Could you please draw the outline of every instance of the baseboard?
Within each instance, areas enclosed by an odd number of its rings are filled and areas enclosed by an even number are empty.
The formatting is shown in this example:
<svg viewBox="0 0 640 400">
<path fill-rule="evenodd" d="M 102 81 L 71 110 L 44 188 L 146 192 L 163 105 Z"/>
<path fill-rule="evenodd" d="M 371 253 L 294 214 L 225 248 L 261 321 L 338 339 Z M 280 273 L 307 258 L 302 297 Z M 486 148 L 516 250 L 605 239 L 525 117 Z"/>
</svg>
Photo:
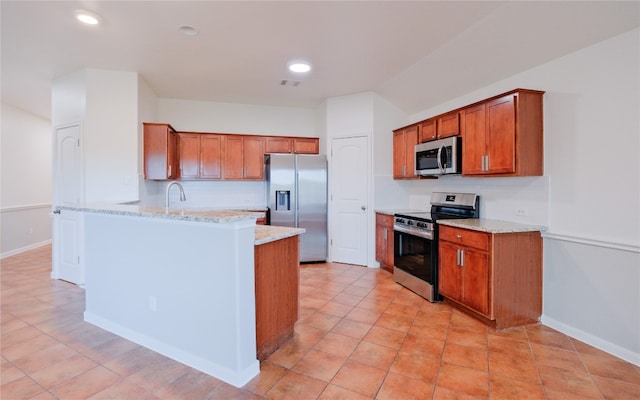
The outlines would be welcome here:
<svg viewBox="0 0 640 400">
<path fill-rule="evenodd" d="M 540 322 L 547 326 L 585 343 L 640 367 L 640 353 L 635 353 L 628 349 L 624 348 L 583 331 L 554 319 L 543 315 Z"/>
<path fill-rule="evenodd" d="M 15 255 L 35 249 L 52 243 L 51 239 L 48 240 L 36 243 L 16 249 L 10 251 L 4 252 L 0 254 L 0 259 L 3 259 L 7 257 Z"/>
<path fill-rule="evenodd" d="M 237 371 L 187 352 L 141 333 L 130 329 L 89 312 L 85 311 L 84 316 L 85 321 L 163 355 L 214 377 L 239 388 L 243 386 L 260 373 L 260 368 L 258 360 L 243 370 Z"/>
</svg>

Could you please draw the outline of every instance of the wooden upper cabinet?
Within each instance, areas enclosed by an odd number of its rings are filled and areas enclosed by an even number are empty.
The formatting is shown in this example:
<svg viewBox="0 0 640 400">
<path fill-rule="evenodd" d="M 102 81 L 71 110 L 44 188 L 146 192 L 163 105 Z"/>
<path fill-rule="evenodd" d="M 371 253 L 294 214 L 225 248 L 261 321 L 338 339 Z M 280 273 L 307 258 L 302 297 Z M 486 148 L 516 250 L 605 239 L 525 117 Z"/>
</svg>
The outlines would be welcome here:
<svg viewBox="0 0 640 400">
<path fill-rule="evenodd" d="M 153 123 L 143 123 L 143 133 L 144 175 L 145 179 L 164 180 L 178 178 L 177 135 L 174 129 L 169 124 Z"/>
<path fill-rule="evenodd" d="M 319 154 L 319 138 L 311 138 L 297 137 L 293 139 L 293 147 L 294 153 L 299 154 Z"/>
<path fill-rule="evenodd" d="M 166 180 L 171 179 L 200 180 L 216 180 L 220 179 L 237 180 L 264 180 L 264 154 L 272 153 L 319 154 L 319 138 L 310 137 L 274 136 L 186 132 L 176 132 L 169 124 L 144 122 L 143 126 L 144 154 L 144 179 Z"/>
<path fill-rule="evenodd" d="M 227 135 L 224 140 L 224 152 L 223 175 L 224 179 L 239 180 L 260 180 L 264 179 L 264 157 L 265 151 L 264 138 L 258 136 L 236 135 Z"/>
<path fill-rule="evenodd" d="M 293 149 L 292 143 L 292 139 L 287 137 L 265 137 L 265 153 L 291 153 Z"/>
<path fill-rule="evenodd" d="M 462 162 L 462 167 L 463 173 L 470 175 L 480 174 L 484 174 L 484 158 L 487 146 L 485 135 L 485 121 L 486 117 L 485 108 L 485 104 L 479 104 L 465 110 L 465 135 L 463 139 Z"/>
<path fill-rule="evenodd" d="M 190 133 L 179 133 L 179 145 L 180 179 L 222 179 L 221 164 L 222 135 Z"/>
<path fill-rule="evenodd" d="M 305 137 L 265 137 L 265 153 L 284 153 L 307 154 L 319 154 L 319 138 Z"/>
<path fill-rule="evenodd" d="M 222 135 L 207 134 L 203 134 L 200 139 L 200 177 L 206 179 L 222 179 Z"/>
<path fill-rule="evenodd" d="M 428 119 L 420 123 L 419 132 L 419 142 L 421 143 L 437 139 L 436 124 L 436 119 Z"/>
<path fill-rule="evenodd" d="M 541 176 L 543 172 L 543 112 L 542 97 L 545 92 L 520 89 L 469 107 L 464 110 L 463 175 L 529 176 Z"/>
<path fill-rule="evenodd" d="M 457 136 L 461 134 L 461 126 L 460 122 L 461 116 L 461 112 L 457 111 L 454 111 L 438 117 L 437 120 L 437 127 L 436 129 L 438 138 L 443 138 L 453 136 Z"/>
<path fill-rule="evenodd" d="M 199 178 L 200 164 L 200 134 L 179 133 L 178 149 L 180 164 L 180 177 L 183 179 L 195 179 Z"/>
<path fill-rule="evenodd" d="M 418 178 L 415 174 L 415 145 L 418 144 L 418 136 L 419 126 L 418 124 L 394 131 L 393 144 L 393 171 L 394 179 L 413 179 Z"/>
</svg>

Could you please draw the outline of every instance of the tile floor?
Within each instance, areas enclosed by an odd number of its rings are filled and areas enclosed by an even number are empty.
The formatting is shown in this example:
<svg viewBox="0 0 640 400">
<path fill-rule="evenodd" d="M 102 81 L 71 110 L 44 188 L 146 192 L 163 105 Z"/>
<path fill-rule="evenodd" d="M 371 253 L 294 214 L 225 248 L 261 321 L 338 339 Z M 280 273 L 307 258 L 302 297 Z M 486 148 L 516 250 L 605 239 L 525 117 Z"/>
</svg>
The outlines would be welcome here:
<svg viewBox="0 0 640 400">
<path fill-rule="evenodd" d="M 4 400 L 31 399 L 296 399 L 563 399 L 640 399 L 640 368 L 539 324 L 497 332 L 445 304 L 432 304 L 394 283 L 387 271 L 332 263 L 301 266 L 300 315 L 294 337 L 261 365 L 261 373 L 241 390 L 82 321 L 84 291 L 69 283 L 50 279 L 51 264 L 50 247 L 46 246 L 2 260 L 1 369 L 0 397 Z"/>
</svg>

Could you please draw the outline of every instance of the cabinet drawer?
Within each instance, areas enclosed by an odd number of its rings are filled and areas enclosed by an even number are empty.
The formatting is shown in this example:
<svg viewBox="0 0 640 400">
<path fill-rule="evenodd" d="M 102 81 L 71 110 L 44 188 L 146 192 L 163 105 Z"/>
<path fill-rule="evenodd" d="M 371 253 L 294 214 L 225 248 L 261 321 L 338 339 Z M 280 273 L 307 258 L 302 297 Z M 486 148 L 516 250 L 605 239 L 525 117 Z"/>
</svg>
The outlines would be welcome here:
<svg viewBox="0 0 640 400">
<path fill-rule="evenodd" d="M 440 225 L 439 230 L 439 237 L 440 239 L 466 246 L 475 248 L 486 251 L 489 249 L 489 234 L 486 233 Z"/>
</svg>

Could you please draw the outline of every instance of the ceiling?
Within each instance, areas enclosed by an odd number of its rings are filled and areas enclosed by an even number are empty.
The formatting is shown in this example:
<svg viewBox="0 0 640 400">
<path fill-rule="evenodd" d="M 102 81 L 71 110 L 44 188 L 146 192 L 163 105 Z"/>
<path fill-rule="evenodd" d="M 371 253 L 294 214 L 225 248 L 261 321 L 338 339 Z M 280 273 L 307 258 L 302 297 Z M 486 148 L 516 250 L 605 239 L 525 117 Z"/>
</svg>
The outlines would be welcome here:
<svg viewBox="0 0 640 400">
<path fill-rule="evenodd" d="M 506 1 L 353 1 L 253 1 L 19 1 L 1 0 L 1 93 L 3 102 L 50 119 L 52 79 L 83 68 L 137 71 L 159 97 L 289 107 L 315 107 L 327 98 L 369 91 L 375 91 L 408 113 L 415 113 L 533 67 L 634 28 L 640 25 L 640 2 L 586 1 Z M 85 26 L 75 21 L 73 12 L 78 9 L 93 11 L 101 16 L 103 22 L 97 26 Z M 312 64 L 313 70 L 305 75 L 287 72 L 287 62 L 302 58 Z M 200 31 L 197 36 L 185 36 L 177 30 L 186 24 Z M 281 86 L 282 79 L 300 81 L 298 86 Z"/>
</svg>

